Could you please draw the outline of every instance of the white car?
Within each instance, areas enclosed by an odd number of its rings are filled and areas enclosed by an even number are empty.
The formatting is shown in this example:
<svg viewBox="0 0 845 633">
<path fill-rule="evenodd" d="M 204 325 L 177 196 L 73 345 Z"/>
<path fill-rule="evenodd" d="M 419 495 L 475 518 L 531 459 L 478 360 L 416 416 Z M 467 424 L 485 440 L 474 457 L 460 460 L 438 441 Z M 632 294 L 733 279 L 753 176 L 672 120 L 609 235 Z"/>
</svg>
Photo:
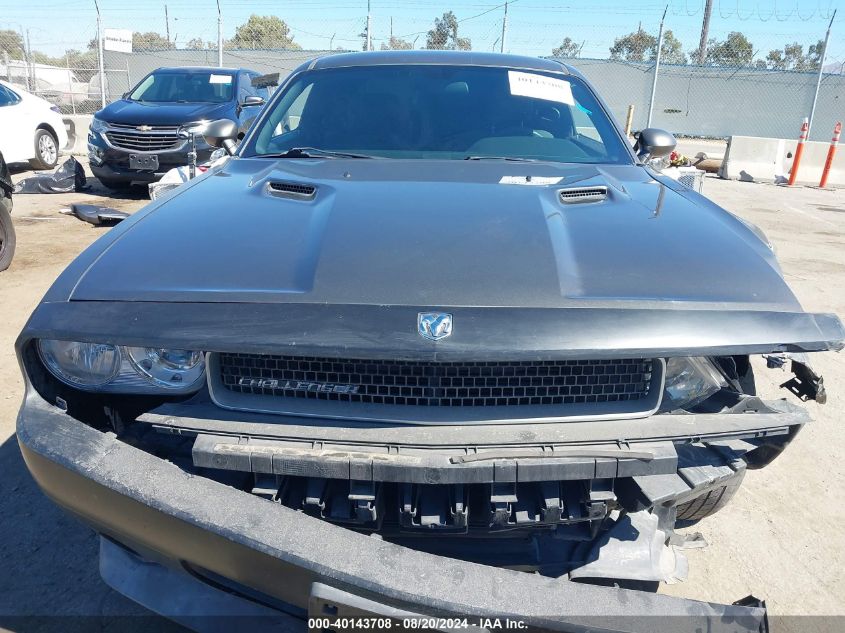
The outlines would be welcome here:
<svg viewBox="0 0 845 633">
<path fill-rule="evenodd" d="M 48 169 L 54 167 L 58 161 L 60 151 L 67 143 L 67 135 L 59 108 L 44 100 L 4 81 L 0 81 L 0 150 L 8 163 L 29 161 L 35 169 Z"/>
</svg>

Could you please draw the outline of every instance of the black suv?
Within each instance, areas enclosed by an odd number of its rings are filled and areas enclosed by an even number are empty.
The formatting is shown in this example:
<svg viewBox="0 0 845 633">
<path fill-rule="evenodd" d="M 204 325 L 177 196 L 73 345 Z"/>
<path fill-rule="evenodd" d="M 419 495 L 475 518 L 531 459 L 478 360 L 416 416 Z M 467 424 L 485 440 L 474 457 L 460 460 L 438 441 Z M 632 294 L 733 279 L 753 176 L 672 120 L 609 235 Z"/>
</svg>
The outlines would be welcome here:
<svg viewBox="0 0 845 633">
<path fill-rule="evenodd" d="M 119 100 L 110 104 L 95 114 L 89 130 L 88 145 L 90 163 L 93 173 L 105 186 L 117 189 L 136 183 L 157 182 L 169 169 L 188 164 L 191 149 L 190 134 L 195 133 L 198 161 L 206 160 L 214 149 L 203 142 L 202 131 L 209 121 L 224 118 L 237 122 L 242 137 L 269 95 L 267 88 L 255 88 L 251 80 L 261 75 L 252 70 L 199 67 L 158 68 L 145 77 Z"/>
</svg>

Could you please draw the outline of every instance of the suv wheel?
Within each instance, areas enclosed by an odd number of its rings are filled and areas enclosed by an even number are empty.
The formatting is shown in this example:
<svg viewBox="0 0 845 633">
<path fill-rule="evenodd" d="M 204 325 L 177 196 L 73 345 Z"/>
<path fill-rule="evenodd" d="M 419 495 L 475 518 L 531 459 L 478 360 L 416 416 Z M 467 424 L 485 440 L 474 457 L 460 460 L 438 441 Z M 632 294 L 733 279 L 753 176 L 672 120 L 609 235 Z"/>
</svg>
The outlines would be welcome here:
<svg viewBox="0 0 845 633">
<path fill-rule="evenodd" d="M 35 159 L 30 161 L 32 166 L 37 169 L 51 169 L 57 164 L 59 154 L 58 141 L 49 131 L 42 129 L 37 130 L 34 138 L 35 152 Z"/>
<path fill-rule="evenodd" d="M 0 271 L 7 269 L 11 262 L 14 254 L 16 243 L 16 237 L 10 214 L 6 205 L 11 199 L 3 197 L 0 201 Z M 0 191 L 1 196 L 3 191 Z"/>
</svg>

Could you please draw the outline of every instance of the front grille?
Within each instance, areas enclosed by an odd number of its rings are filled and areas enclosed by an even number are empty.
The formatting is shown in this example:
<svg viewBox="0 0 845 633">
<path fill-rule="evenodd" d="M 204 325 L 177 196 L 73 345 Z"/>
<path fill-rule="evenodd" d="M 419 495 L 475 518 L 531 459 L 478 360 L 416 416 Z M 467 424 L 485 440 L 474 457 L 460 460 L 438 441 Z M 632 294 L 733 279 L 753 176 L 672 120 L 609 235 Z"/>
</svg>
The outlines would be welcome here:
<svg viewBox="0 0 845 633">
<path fill-rule="evenodd" d="M 180 146 L 185 140 L 179 138 L 177 128 L 170 126 L 151 126 L 151 130 L 146 132 L 138 131 L 135 126 L 114 126 L 120 128 L 107 131 L 106 136 L 113 146 L 129 150 L 151 152 L 173 149 Z"/>
<path fill-rule="evenodd" d="M 219 382 L 225 389 L 236 393 L 290 398 L 401 406 L 444 407 L 473 407 L 587 404 L 621 402 L 645 399 L 649 394 L 654 361 L 649 359 L 531 361 L 519 362 L 444 362 L 344 359 L 221 353 L 219 357 Z"/>
</svg>

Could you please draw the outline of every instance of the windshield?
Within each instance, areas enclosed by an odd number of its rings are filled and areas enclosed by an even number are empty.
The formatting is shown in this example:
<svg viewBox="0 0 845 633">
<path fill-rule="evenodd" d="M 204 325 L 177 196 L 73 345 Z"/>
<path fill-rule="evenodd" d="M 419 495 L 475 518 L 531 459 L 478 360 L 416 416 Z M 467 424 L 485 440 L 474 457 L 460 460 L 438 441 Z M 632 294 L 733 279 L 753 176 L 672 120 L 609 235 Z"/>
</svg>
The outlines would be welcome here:
<svg viewBox="0 0 845 633">
<path fill-rule="evenodd" d="M 306 71 L 297 77 L 274 102 L 241 155 L 246 156 L 279 155 L 302 158 L 302 152 L 289 152 L 303 147 L 324 152 L 341 152 L 388 158 L 433 159 L 499 159 L 538 160 L 572 163 L 628 163 L 633 162 L 620 136 L 587 86 L 579 79 L 558 74 L 520 71 L 491 67 L 433 65 L 387 65 Z"/>
<path fill-rule="evenodd" d="M 155 72 L 147 76 L 132 92 L 129 97 L 133 100 L 147 102 L 183 102 L 220 103 L 230 101 L 233 95 L 233 76 L 229 74 L 210 72 L 170 72 Z"/>
</svg>

